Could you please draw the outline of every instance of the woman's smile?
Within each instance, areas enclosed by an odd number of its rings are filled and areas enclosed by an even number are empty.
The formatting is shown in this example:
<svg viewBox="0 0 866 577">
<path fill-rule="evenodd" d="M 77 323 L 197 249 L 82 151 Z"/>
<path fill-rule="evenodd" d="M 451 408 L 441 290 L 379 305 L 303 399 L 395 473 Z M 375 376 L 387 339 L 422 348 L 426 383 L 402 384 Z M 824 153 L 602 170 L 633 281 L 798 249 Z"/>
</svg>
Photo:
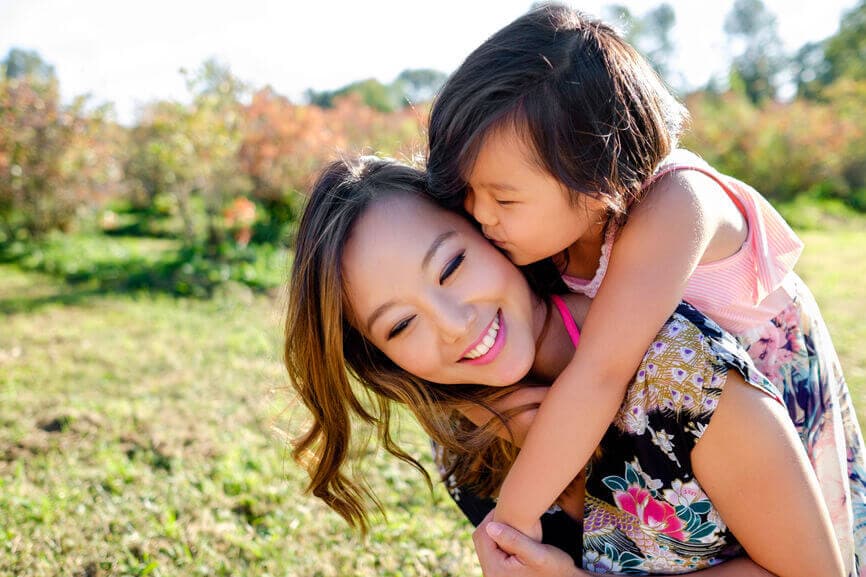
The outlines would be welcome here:
<svg viewBox="0 0 866 577">
<path fill-rule="evenodd" d="M 480 365 L 487 364 L 494 361 L 504 346 L 507 334 L 505 323 L 499 310 L 485 332 L 477 339 L 476 343 L 465 352 L 460 362 L 475 365 Z"/>
</svg>

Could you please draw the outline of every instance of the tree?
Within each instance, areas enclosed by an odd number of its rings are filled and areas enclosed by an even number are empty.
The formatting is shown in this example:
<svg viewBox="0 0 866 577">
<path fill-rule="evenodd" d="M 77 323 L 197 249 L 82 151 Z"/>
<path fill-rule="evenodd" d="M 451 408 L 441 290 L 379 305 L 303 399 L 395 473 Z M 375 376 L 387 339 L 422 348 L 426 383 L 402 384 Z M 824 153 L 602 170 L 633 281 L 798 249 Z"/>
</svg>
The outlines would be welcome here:
<svg viewBox="0 0 866 577">
<path fill-rule="evenodd" d="M 738 42 L 744 47 L 734 58 L 731 70 L 731 85 L 742 89 L 752 102 L 759 103 L 777 96 L 781 74 L 787 66 L 787 59 L 782 50 L 782 45 L 778 32 L 776 17 L 768 11 L 761 0 L 736 0 L 731 11 L 726 17 L 724 29 L 734 42 Z"/>
<path fill-rule="evenodd" d="M 791 68 L 797 96 L 805 99 L 814 100 L 818 99 L 824 88 L 832 82 L 832 70 L 824 55 L 825 42 L 810 42 L 802 46 L 794 55 L 791 62 Z"/>
<path fill-rule="evenodd" d="M 854 80 L 866 80 L 866 0 L 861 0 L 859 4 L 846 13 L 841 19 L 839 32 L 825 41 L 824 53 L 829 70 L 828 75 L 829 82 L 841 78 L 846 78 Z"/>
<path fill-rule="evenodd" d="M 337 99 L 353 94 L 359 95 L 364 104 L 381 112 L 391 112 L 403 107 L 405 103 L 402 90 L 396 85 L 386 85 L 375 79 L 371 78 L 354 82 L 336 90 L 318 92 L 311 89 L 307 90 L 306 95 L 309 103 L 324 108 L 333 108 Z"/>
<path fill-rule="evenodd" d="M 248 193 L 249 184 L 238 163 L 238 153 L 241 145 L 243 129 L 242 96 L 246 89 L 245 85 L 231 74 L 228 68 L 210 59 L 193 73 L 183 72 L 193 99 L 190 105 L 173 102 L 157 102 L 150 106 L 133 132 L 133 151 L 127 169 L 128 174 L 151 201 L 159 193 L 168 194 L 174 199 L 184 226 L 184 239 L 190 246 L 199 240 L 191 200 L 195 197 L 202 199 L 206 220 L 206 246 L 214 250 L 222 239 L 221 214 L 230 199 Z"/>
<path fill-rule="evenodd" d="M 445 73 L 432 69 L 408 69 L 401 72 L 397 77 L 394 84 L 401 87 L 404 100 L 413 103 L 426 102 L 432 100 L 447 78 Z"/>
<path fill-rule="evenodd" d="M 6 79 L 27 78 L 43 83 L 48 83 L 56 80 L 56 76 L 54 67 L 45 62 L 37 52 L 24 50 L 16 48 L 12 48 L 7 55 L 6 59 L 2 63 L 5 70 L 5 75 Z"/>
<path fill-rule="evenodd" d="M 606 11 L 609 19 L 619 23 L 619 27 L 623 29 L 624 37 L 644 55 L 658 74 L 669 84 L 673 86 L 678 86 L 682 84 L 682 80 L 674 77 L 671 63 L 675 47 L 671 35 L 676 19 L 675 11 L 670 4 L 663 3 L 640 17 L 636 16 L 624 5 L 609 5 Z"/>
</svg>

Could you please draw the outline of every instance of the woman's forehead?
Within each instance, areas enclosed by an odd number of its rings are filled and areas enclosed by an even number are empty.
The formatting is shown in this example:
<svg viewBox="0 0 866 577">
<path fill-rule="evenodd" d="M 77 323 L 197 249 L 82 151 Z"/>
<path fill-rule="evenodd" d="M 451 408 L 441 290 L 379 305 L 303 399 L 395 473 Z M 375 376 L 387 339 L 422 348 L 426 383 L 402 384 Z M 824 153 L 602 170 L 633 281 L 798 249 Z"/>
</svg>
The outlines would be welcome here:
<svg viewBox="0 0 866 577">
<path fill-rule="evenodd" d="M 387 236 L 393 243 L 413 242 L 437 236 L 446 228 L 463 230 L 471 227 L 463 216 L 438 206 L 433 201 L 420 196 L 408 194 L 394 194 L 375 200 L 356 223 L 356 229 L 360 229 L 362 236 L 367 236 L 366 241 L 373 245 L 382 244 L 380 240 Z"/>
</svg>

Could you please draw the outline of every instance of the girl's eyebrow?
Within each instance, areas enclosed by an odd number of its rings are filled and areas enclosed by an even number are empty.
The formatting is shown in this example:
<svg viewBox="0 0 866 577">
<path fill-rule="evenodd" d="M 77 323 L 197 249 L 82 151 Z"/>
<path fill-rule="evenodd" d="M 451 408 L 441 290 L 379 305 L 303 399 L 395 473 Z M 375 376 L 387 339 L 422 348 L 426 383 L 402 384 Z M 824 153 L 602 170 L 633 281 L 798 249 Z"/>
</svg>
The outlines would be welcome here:
<svg viewBox="0 0 866 577">
<path fill-rule="evenodd" d="M 486 188 L 493 189 L 505 192 L 516 192 L 517 190 L 515 187 L 508 184 L 495 182 L 489 182 L 485 183 L 480 183 L 478 186 L 481 188 Z"/>
<path fill-rule="evenodd" d="M 440 247 L 450 238 L 457 235 L 457 231 L 451 230 L 437 236 L 431 244 L 422 260 L 421 268 L 425 270 Z M 372 326 L 377 319 L 389 308 L 396 304 L 394 300 L 389 300 L 376 308 L 368 318 L 366 325 L 368 334 L 372 332 Z"/>
</svg>

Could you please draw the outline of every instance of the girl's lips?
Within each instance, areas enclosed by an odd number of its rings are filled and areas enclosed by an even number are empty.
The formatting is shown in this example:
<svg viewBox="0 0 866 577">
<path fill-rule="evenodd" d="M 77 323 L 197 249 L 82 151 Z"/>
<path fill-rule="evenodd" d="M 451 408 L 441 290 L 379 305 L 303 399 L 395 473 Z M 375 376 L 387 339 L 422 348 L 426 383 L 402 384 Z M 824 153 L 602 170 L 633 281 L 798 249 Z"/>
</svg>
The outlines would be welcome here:
<svg viewBox="0 0 866 577">
<path fill-rule="evenodd" d="M 499 321 L 499 328 L 494 343 L 486 353 L 476 358 L 472 359 L 463 358 L 458 362 L 474 365 L 483 365 L 494 361 L 504 346 L 507 332 L 505 323 L 500 309 L 496 317 Z M 478 344 L 477 342 L 467 350 L 467 352 L 473 349 Z"/>
</svg>

